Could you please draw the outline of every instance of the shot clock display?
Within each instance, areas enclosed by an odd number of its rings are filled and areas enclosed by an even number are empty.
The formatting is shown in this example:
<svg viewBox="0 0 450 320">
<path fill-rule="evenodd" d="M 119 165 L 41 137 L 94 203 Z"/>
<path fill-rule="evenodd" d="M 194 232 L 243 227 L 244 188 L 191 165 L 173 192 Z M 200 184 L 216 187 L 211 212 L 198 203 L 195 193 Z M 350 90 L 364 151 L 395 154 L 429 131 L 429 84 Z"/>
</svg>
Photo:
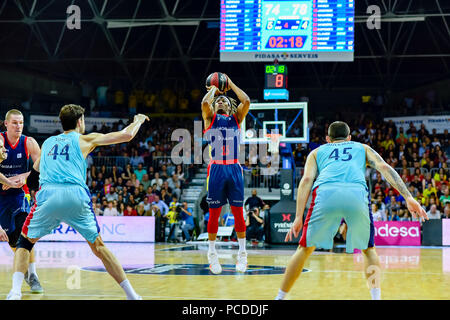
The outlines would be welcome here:
<svg viewBox="0 0 450 320">
<path fill-rule="evenodd" d="M 287 89 L 287 66 L 283 65 L 266 65 L 265 68 L 265 89 Z"/>
<path fill-rule="evenodd" d="M 276 59 L 282 61 L 353 61 L 354 43 L 354 0 L 221 0 L 220 37 L 220 61 L 272 61 Z"/>
</svg>

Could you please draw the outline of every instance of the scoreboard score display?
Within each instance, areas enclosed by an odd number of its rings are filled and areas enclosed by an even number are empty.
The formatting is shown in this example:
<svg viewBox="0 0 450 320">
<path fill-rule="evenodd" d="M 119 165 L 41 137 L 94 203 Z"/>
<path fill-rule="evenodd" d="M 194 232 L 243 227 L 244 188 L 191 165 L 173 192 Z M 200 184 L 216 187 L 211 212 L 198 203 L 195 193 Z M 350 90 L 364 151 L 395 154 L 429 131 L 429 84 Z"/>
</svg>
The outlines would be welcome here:
<svg viewBox="0 0 450 320">
<path fill-rule="evenodd" d="M 220 61 L 272 61 L 276 59 L 283 61 L 353 61 L 354 45 L 354 0 L 300 0 L 296 1 L 288 0 L 221 0 L 220 35 Z"/>
<path fill-rule="evenodd" d="M 285 65 L 266 65 L 265 68 L 265 88 L 268 89 L 287 89 L 287 66 Z"/>
</svg>

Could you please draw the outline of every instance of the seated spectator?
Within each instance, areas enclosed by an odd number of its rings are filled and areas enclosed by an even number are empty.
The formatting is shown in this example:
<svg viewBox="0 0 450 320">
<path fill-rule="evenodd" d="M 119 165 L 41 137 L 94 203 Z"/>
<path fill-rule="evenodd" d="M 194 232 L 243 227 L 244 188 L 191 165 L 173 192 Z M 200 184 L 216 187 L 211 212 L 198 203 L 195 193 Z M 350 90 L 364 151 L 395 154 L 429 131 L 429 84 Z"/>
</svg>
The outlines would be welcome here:
<svg viewBox="0 0 450 320">
<path fill-rule="evenodd" d="M 133 172 L 136 174 L 136 178 L 140 183 L 142 180 L 144 175 L 147 174 L 147 170 L 143 168 L 143 164 L 142 162 L 138 164 L 137 169 Z"/>
<path fill-rule="evenodd" d="M 126 209 L 126 206 L 124 202 L 119 202 L 119 206 L 118 210 L 119 216 L 123 216 Z"/>
<path fill-rule="evenodd" d="M 158 206 L 158 207 L 160 211 L 162 216 L 164 217 L 168 213 L 169 209 L 168 205 L 163 201 L 161 200 L 160 199 L 158 195 L 155 195 L 155 199 L 153 203 L 151 204 L 156 204 L 154 205 Z"/>
<path fill-rule="evenodd" d="M 172 194 L 169 193 L 165 190 L 167 189 L 162 189 L 160 193 L 160 197 L 162 201 L 163 200 L 168 206 L 170 203 L 172 198 Z"/>
<path fill-rule="evenodd" d="M 149 180 L 149 176 L 148 174 L 144 174 L 142 178 L 142 180 L 140 180 L 140 185 L 142 185 L 144 190 L 147 190 L 151 185 L 151 181 Z"/>
<path fill-rule="evenodd" d="M 136 211 L 132 206 L 128 204 L 125 211 L 124 212 L 123 216 L 137 216 L 137 212 Z"/>
<path fill-rule="evenodd" d="M 376 203 L 372 203 L 372 211 L 373 221 L 387 221 L 386 213 L 381 211 Z"/>
<path fill-rule="evenodd" d="M 93 202 L 92 205 L 93 210 L 95 215 L 98 216 L 103 216 L 103 211 L 101 209 L 99 204 L 95 202 Z"/>
<path fill-rule="evenodd" d="M 256 207 L 249 210 L 247 216 L 246 220 L 246 224 L 247 228 L 246 233 L 247 240 L 254 240 L 258 241 L 258 242 L 263 240 L 264 232 L 264 221 L 259 215 L 259 208 Z"/>
<path fill-rule="evenodd" d="M 145 199 L 138 204 L 143 206 L 145 211 L 149 211 L 151 208 L 151 202 L 150 204 L 149 199 L 146 195 L 143 199 Z"/>
<path fill-rule="evenodd" d="M 400 221 L 399 212 L 399 210 L 392 210 L 390 215 L 389 216 L 388 221 Z"/>
<path fill-rule="evenodd" d="M 158 190 L 160 190 L 162 186 L 163 182 L 163 179 L 160 178 L 159 172 L 156 172 L 155 175 L 154 179 L 152 179 L 150 184 L 153 186 L 155 183 L 157 186 Z"/>
<path fill-rule="evenodd" d="M 191 240 L 190 231 L 192 231 L 193 230 L 195 226 L 192 209 L 188 207 L 188 205 L 186 201 L 184 201 L 180 212 L 182 221 L 182 226 L 181 228 L 184 235 L 186 241 L 190 241 Z"/>
<path fill-rule="evenodd" d="M 182 187 L 183 185 L 184 184 L 186 179 L 185 175 L 183 171 L 183 167 L 181 165 L 177 165 L 175 173 L 176 173 L 179 180 L 180 180 Z"/>
<path fill-rule="evenodd" d="M 425 198 L 429 198 L 433 193 L 436 197 L 437 195 L 437 191 L 435 187 L 430 183 L 429 183 L 426 189 L 424 187 L 423 196 Z"/>
<path fill-rule="evenodd" d="M 162 179 L 167 180 L 169 176 L 168 172 L 167 171 L 167 167 L 166 165 L 162 165 L 161 170 L 159 173 L 159 175 L 160 175 Z"/>
<path fill-rule="evenodd" d="M 137 210 L 137 216 L 145 216 L 146 210 L 145 212 L 144 205 L 140 203 L 141 204 L 138 204 L 137 208 L 136 212 Z"/>
<path fill-rule="evenodd" d="M 107 208 L 104 209 L 103 215 L 106 216 L 118 216 L 119 214 L 116 207 L 113 206 L 113 201 L 108 201 L 108 205 Z"/>
<path fill-rule="evenodd" d="M 437 210 L 437 206 L 435 204 L 431 205 L 431 206 L 429 211 L 427 211 L 427 215 L 429 219 L 441 219 L 441 214 L 439 210 Z"/>
<path fill-rule="evenodd" d="M 447 185 L 444 190 L 444 191 L 443 195 L 439 198 L 439 201 L 443 207 L 447 206 L 447 204 L 450 204 L 450 200 L 449 189 L 450 189 Z"/>
<path fill-rule="evenodd" d="M 178 197 L 176 198 L 180 198 L 181 194 L 181 184 L 178 178 L 177 174 L 174 173 L 171 178 L 170 178 L 166 181 L 163 184 L 163 186 L 166 190 L 165 185 L 166 187 L 165 183 L 167 183 L 167 187 L 171 189 L 172 193 Z"/>
<path fill-rule="evenodd" d="M 386 206 L 386 207 L 388 211 L 389 217 L 394 213 L 392 212 L 397 212 L 400 208 L 400 203 L 397 202 L 395 196 L 393 196 L 392 195 L 391 200 Z M 394 221 L 396 220 L 391 220 L 391 219 L 389 220 Z"/>
<path fill-rule="evenodd" d="M 132 206 L 130 207 L 134 208 L 138 205 L 138 201 L 136 201 L 133 194 L 131 194 L 128 199 L 127 206 Z"/>
<path fill-rule="evenodd" d="M 105 196 L 105 197 L 108 202 L 116 200 L 117 202 L 118 198 L 118 194 L 117 194 L 114 186 L 111 186 L 108 193 Z"/>
<path fill-rule="evenodd" d="M 131 164 L 127 164 L 125 169 L 121 176 L 122 176 L 122 179 L 126 182 L 131 179 L 132 173 L 134 173 L 134 169 L 133 171 Z"/>
<path fill-rule="evenodd" d="M 442 219 L 450 219 L 450 203 L 448 204 L 444 207 L 444 211 L 442 217 Z"/>
<path fill-rule="evenodd" d="M 139 203 L 144 200 L 143 199 L 143 198 L 139 190 L 139 188 L 135 188 L 134 192 L 133 193 L 134 200 L 138 203 Z"/>
<path fill-rule="evenodd" d="M 117 166 L 114 165 L 112 168 L 111 172 L 108 175 L 109 178 L 113 180 L 112 181 L 113 183 L 117 183 L 119 178 L 121 177 L 121 169 L 118 169 Z"/>
</svg>

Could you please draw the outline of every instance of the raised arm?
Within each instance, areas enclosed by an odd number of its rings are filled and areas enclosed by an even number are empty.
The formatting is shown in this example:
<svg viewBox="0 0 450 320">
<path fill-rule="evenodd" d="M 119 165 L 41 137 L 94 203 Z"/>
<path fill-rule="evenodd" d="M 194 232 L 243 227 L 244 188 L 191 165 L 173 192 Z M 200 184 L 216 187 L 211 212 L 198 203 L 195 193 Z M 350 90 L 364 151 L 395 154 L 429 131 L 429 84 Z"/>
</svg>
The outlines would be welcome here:
<svg viewBox="0 0 450 320">
<path fill-rule="evenodd" d="M 209 127 L 210 122 L 211 123 L 214 113 L 213 107 L 212 106 L 212 102 L 216 94 L 217 91 L 218 93 L 218 88 L 214 86 L 212 86 L 208 88 L 207 87 L 208 91 L 203 98 L 201 107 L 202 109 L 202 115 L 204 122 L 205 128 Z"/>
<path fill-rule="evenodd" d="M 250 104 L 250 99 L 246 93 L 232 82 L 232 80 L 228 77 L 230 89 L 235 93 L 238 98 L 240 102 L 239 106 L 237 108 L 236 115 L 239 125 L 243 121 L 247 114 L 249 110 Z"/>
<path fill-rule="evenodd" d="M 316 155 L 317 151 L 312 151 L 308 156 L 306 162 L 303 176 L 299 184 L 297 193 L 296 208 L 296 217 L 294 222 L 290 230 L 286 236 L 285 241 L 291 241 L 293 237 L 298 237 L 300 231 L 303 225 L 303 214 L 315 179 L 317 174 Z"/>
<path fill-rule="evenodd" d="M 107 134 L 93 133 L 86 135 L 80 136 L 80 147 L 84 157 L 86 158 L 88 154 L 94 150 L 98 146 L 108 145 L 122 143 L 131 141 L 135 136 L 144 122 L 150 119 L 145 115 L 139 114 L 134 117 L 134 121 L 128 126 L 121 131 L 113 132 Z"/>
<path fill-rule="evenodd" d="M 414 217 L 418 217 L 422 219 L 422 221 L 429 219 L 425 211 L 421 206 L 412 196 L 407 187 L 399 175 L 391 166 L 387 164 L 381 156 L 374 150 L 370 147 L 366 145 L 363 146 L 366 150 L 366 158 L 369 166 L 375 169 L 381 173 L 386 179 L 389 183 L 392 186 L 405 198 L 408 209 Z"/>
</svg>

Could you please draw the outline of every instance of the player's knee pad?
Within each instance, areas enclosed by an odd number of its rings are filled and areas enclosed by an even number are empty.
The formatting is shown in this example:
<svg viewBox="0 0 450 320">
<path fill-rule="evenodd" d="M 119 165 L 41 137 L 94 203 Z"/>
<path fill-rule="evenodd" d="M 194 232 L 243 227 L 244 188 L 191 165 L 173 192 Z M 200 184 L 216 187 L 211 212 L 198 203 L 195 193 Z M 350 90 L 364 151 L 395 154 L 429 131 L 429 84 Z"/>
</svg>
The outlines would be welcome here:
<svg viewBox="0 0 450 320">
<path fill-rule="evenodd" d="M 33 249 L 34 245 L 34 243 L 33 243 L 27 238 L 22 235 L 20 235 L 20 236 L 17 243 L 17 249 L 22 248 L 26 249 L 26 250 L 30 251 Z"/>
<path fill-rule="evenodd" d="M 246 230 L 246 226 L 245 221 L 243 215 L 243 207 L 239 207 L 231 206 L 231 210 L 234 217 L 235 223 L 235 231 L 238 232 L 245 232 Z"/>
<path fill-rule="evenodd" d="M 207 228 L 208 233 L 216 234 L 218 231 L 219 223 L 219 219 L 221 211 L 221 207 L 219 208 L 210 208 L 209 213 L 209 218 Z"/>
</svg>

